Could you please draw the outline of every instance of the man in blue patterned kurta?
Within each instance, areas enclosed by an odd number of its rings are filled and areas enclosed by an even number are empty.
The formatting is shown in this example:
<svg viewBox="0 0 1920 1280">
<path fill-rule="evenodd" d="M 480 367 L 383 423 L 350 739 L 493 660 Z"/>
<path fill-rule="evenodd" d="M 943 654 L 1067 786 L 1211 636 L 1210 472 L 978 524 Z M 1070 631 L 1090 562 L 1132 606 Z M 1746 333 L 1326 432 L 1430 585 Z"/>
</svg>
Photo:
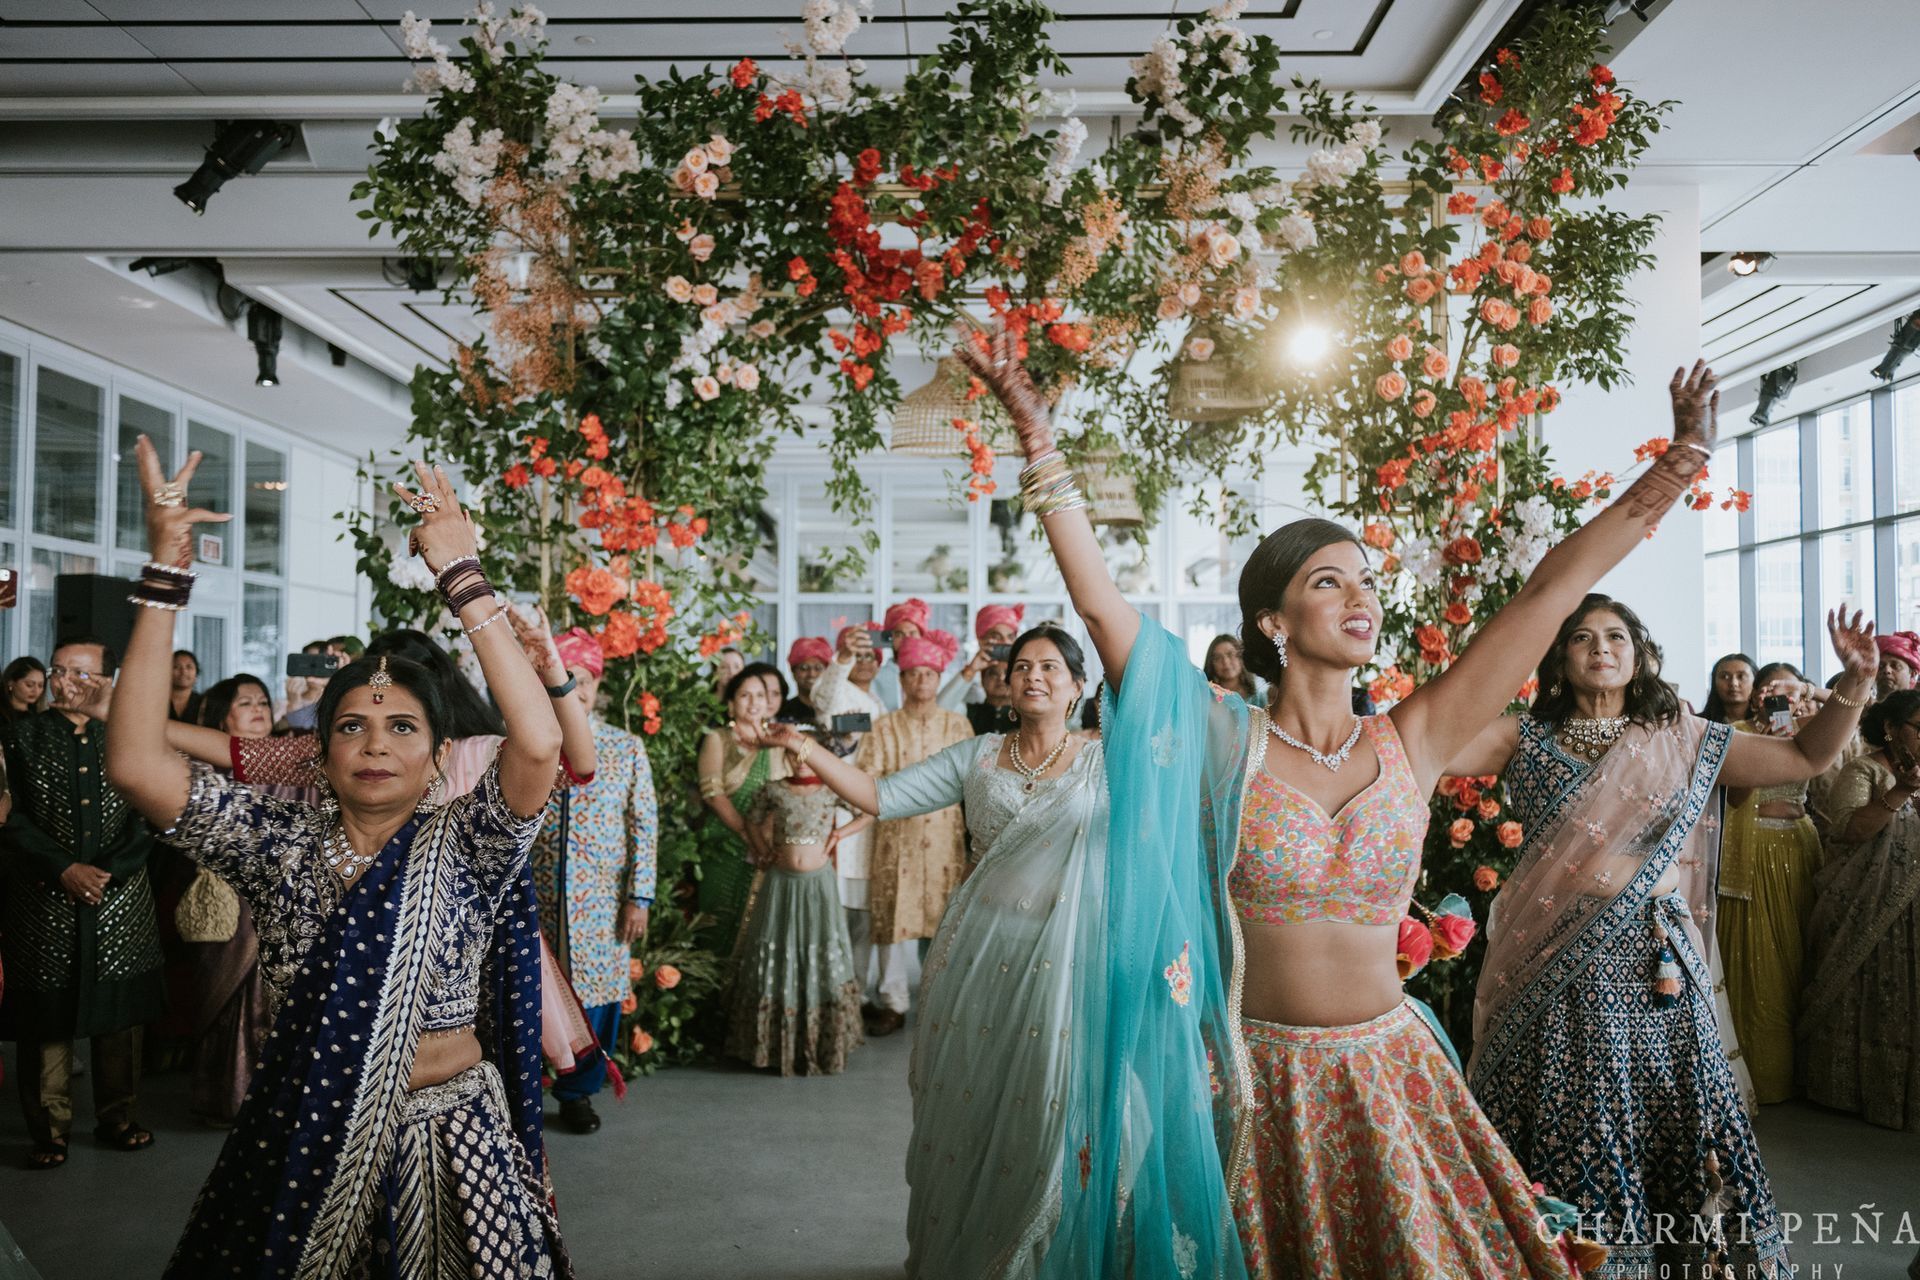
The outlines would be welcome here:
<svg viewBox="0 0 1920 1280">
<path fill-rule="evenodd" d="M 649 761 L 642 740 L 593 714 L 605 660 L 597 640 L 577 627 L 555 638 L 576 690 L 589 709 L 599 766 L 590 784 L 570 788 L 552 801 L 533 851 L 533 869 L 545 931 L 585 1010 L 587 1021 L 603 1051 L 557 1079 L 554 1088 L 563 1120 L 574 1132 L 593 1132 L 600 1122 L 590 1100 L 606 1083 L 606 1058 L 617 1042 L 622 1004 L 631 995 L 630 947 L 645 931 L 654 894 L 658 819 Z"/>
</svg>

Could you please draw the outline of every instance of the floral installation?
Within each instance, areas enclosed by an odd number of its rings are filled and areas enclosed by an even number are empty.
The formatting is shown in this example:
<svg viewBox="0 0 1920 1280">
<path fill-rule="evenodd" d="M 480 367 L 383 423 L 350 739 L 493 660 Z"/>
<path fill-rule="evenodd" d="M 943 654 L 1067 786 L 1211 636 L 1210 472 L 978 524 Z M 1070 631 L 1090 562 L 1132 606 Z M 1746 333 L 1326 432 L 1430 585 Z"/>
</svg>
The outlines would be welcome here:
<svg viewBox="0 0 1920 1280">
<path fill-rule="evenodd" d="M 457 41 L 409 13 L 402 30 L 426 109 L 390 129 L 356 195 L 373 234 L 389 231 L 407 255 L 442 263 L 449 297 L 473 303 L 482 329 L 444 368 L 417 371 L 409 447 L 460 469 L 496 583 L 537 594 L 556 624 L 591 628 L 608 654 L 608 715 L 647 736 L 662 799 L 661 912 L 686 901 L 710 842 L 690 780 L 698 741 L 717 713 L 708 660 L 727 644 L 753 644 L 746 558 L 758 542 L 768 460 L 778 439 L 807 432 L 803 400 L 825 405 L 830 497 L 851 528 L 871 528 L 859 458 L 884 444 L 901 351 L 940 350 L 962 318 L 1018 333 L 1070 459 L 1112 455 L 1149 511 L 1182 478 L 1217 477 L 1311 431 L 1335 440 L 1310 478 L 1325 504 L 1365 527 L 1389 578 L 1385 660 L 1371 683 L 1385 703 L 1442 667 L 1611 477 L 1555 478 L 1529 427 L 1559 402 L 1558 381 L 1612 384 L 1630 315 L 1623 290 L 1652 236 L 1652 223 L 1581 203 L 1619 185 L 1664 110 L 1611 82 L 1594 18 L 1549 9 L 1403 154 L 1427 203 L 1392 204 L 1382 184 L 1383 128 L 1348 100 L 1282 78 L 1274 44 L 1237 26 L 1242 0 L 1183 17 L 1131 67 L 1139 118 L 1090 156 L 1087 127 L 1039 86 L 1067 69 L 1048 40 L 1053 14 L 1038 0 L 955 0 L 944 41 L 893 89 L 870 85 L 846 48 L 871 13 L 857 0 L 806 0 L 781 73 L 751 59 L 637 83 L 629 119 L 606 121 L 600 94 L 546 71 L 544 17 L 532 7 L 475 10 Z M 444 625 L 431 585 L 400 553 L 411 514 L 393 504 L 358 520 L 352 534 L 382 619 Z M 1167 387 L 1190 361 L 1260 387 L 1265 406 L 1226 429 L 1199 430 L 1171 415 Z M 1504 873 L 1512 850 L 1477 806 L 1436 824 L 1431 887 L 1470 894 L 1476 864 Z M 1340 364 L 1305 377 L 1282 377 L 1267 352 L 1312 306 L 1337 328 Z M 969 498 L 993 493 L 994 443 L 1005 427 L 977 393 L 978 410 L 954 421 Z M 1289 109 L 1310 152 L 1298 175 L 1254 162 Z M 398 459 L 368 459 L 368 478 L 385 479 Z M 1457 849 L 1449 833 L 1460 817 L 1478 825 Z"/>
</svg>

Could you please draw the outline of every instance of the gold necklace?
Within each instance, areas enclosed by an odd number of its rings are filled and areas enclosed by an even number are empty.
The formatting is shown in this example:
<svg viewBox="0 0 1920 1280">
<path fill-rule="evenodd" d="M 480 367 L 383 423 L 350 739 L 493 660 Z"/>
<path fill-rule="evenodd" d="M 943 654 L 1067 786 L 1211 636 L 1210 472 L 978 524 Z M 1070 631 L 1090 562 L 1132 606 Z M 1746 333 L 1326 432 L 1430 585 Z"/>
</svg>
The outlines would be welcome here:
<svg viewBox="0 0 1920 1280">
<path fill-rule="evenodd" d="M 1570 718 L 1562 722 L 1559 728 L 1559 740 L 1570 752 L 1590 762 L 1596 761 L 1604 756 L 1625 730 L 1630 718 L 1624 714 L 1619 716 L 1592 718 Z"/>
<path fill-rule="evenodd" d="M 1016 771 L 1026 778 L 1023 790 L 1028 793 L 1034 792 L 1038 782 L 1050 769 L 1062 754 L 1071 736 L 1064 732 L 1060 741 L 1037 767 L 1029 768 L 1023 760 L 1019 742 L 1019 732 L 1009 734 L 1010 761 Z"/>
<path fill-rule="evenodd" d="M 344 823 L 336 821 L 329 830 L 323 841 L 323 855 L 329 868 L 337 873 L 343 881 L 351 882 L 377 859 L 378 853 L 363 855 L 355 850 L 346 834 Z"/>
</svg>

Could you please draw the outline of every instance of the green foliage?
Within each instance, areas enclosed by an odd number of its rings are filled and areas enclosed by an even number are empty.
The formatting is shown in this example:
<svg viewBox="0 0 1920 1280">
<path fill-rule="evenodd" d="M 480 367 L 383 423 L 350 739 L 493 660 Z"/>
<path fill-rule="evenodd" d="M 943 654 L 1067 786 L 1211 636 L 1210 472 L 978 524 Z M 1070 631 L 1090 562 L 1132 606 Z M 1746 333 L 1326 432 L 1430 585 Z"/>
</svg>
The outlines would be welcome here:
<svg viewBox="0 0 1920 1280">
<path fill-rule="evenodd" d="M 696 1031 L 703 1010 L 722 993 L 726 970 L 725 962 L 709 948 L 705 935 L 715 922 L 710 915 L 657 909 L 652 914 L 646 935 L 633 945 L 633 1008 L 623 1008 L 621 1042 L 613 1056 L 623 1072 L 649 1074 L 659 1067 L 697 1061 L 707 1050 Z"/>
</svg>

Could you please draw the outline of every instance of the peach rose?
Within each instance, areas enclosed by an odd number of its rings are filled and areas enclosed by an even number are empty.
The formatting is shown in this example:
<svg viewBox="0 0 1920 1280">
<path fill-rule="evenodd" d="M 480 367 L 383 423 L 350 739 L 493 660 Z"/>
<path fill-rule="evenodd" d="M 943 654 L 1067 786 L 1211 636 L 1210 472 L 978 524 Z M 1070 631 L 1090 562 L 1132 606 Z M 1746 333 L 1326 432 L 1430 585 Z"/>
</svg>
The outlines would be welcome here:
<svg viewBox="0 0 1920 1280">
<path fill-rule="evenodd" d="M 1231 309 L 1235 319 L 1245 320 L 1250 319 L 1256 314 L 1260 301 L 1260 290 L 1253 286 L 1245 286 L 1235 292 Z"/>
<path fill-rule="evenodd" d="M 647 970 L 643 962 L 637 959 L 629 959 L 629 973 L 630 981 L 637 982 L 645 978 Z"/>
<path fill-rule="evenodd" d="M 1449 371 L 1450 363 L 1447 354 L 1430 345 L 1425 348 L 1422 360 L 1422 373 L 1429 378 L 1436 380 L 1443 379 Z"/>
<path fill-rule="evenodd" d="M 1388 341 L 1385 349 L 1388 358 L 1396 362 L 1400 362 L 1410 359 L 1413 353 L 1412 339 L 1407 334 L 1399 334 Z"/>
<path fill-rule="evenodd" d="M 1422 276 L 1408 281 L 1404 289 L 1405 295 L 1417 305 L 1423 305 L 1429 302 L 1439 290 L 1439 284 L 1430 277 Z"/>
<path fill-rule="evenodd" d="M 707 150 L 701 147 L 693 147 L 683 158 L 682 167 L 696 175 L 706 171 L 711 163 L 711 158 Z"/>
<path fill-rule="evenodd" d="M 688 244 L 688 249 L 696 261 L 705 262 L 711 257 L 716 247 L 716 243 L 712 235 L 703 233 L 692 237 Z"/>
<path fill-rule="evenodd" d="M 1554 309 L 1551 300 L 1543 296 L 1536 296 L 1530 300 L 1527 314 L 1529 322 L 1535 325 L 1543 324 L 1553 316 Z"/>
<path fill-rule="evenodd" d="M 1490 358 L 1495 367 L 1510 368 L 1516 366 L 1521 355 L 1518 349 L 1513 343 L 1503 343 L 1493 348 L 1490 353 Z"/>
<path fill-rule="evenodd" d="M 1422 419 L 1429 417 L 1437 406 L 1437 398 L 1431 390 L 1423 389 L 1416 393 L 1411 403 L 1411 409 L 1415 416 Z"/>
<path fill-rule="evenodd" d="M 724 328 L 730 325 L 737 316 L 731 302 L 719 301 L 702 308 L 701 317 L 704 322 L 718 328 Z"/>
<path fill-rule="evenodd" d="M 712 165 L 723 166 L 728 164 L 735 148 L 733 144 L 722 135 L 714 134 L 704 148 Z"/>
<path fill-rule="evenodd" d="M 642 1028 L 635 1027 L 630 1038 L 630 1046 L 633 1053 L 637 1056 L 643 1056 L 654 1048 L 654 1038 Z"/>
<path fill-rule="evenodd" d="M 692 292 L 692 300 L 699 305 L 704 307 L 714 305 L 718 299 L 717 287 L 710 283 L 704 283 L 695 287 Z"/>
<path fill-rule="evenodd" d="M 1524 841 L 1524 829 L 1521 823 L 1510 820 L 1500 824 L 1496 831 L 1496 836 L 1500 844 L 1505 848 L 1512 849 L 1518 848 Z"/>
<path fill-rule="evenodd" d="M 692 189 L 696 195 L 706 199 L 711 199 L 716 196 L 720 186 L 720 180 L 717 174 L 710 170 L 693 176 Z"/>
<path fill-rule="evenodd" d="M 669 298 L 676 303 L 686 303 L 691 301 L 693 297 L 693 286 L 684 276 L 674 275 L 668 278 L 664 285 L 664 290 Z"/>
<path fill-rule="evenodd" d="M 630 991 L 621 1002 L 621 1011 L 623 1015 L 630 1016 L 637 1011 L 638 1005 L 637 996 Z"/>
<path fill-rule="evenodd" d="M 1198 283 L 1189 281 L 1180 285 L 1177 292 L 1177 297 L 1182 305 L 1189 308 L 1198 305 L 1202 297 L 1202 290 Z"/>
<path fill-rule="evenodd" d="M 777 331 L 777 325 L 772 320 L 763 320 L 755 323 L 749 327 L 748 332 L 754 339 L 765 340 L 771 338 Z"/>
<path fill-rule="evenodd" d="M 1196 336 L 1187 344 L 1186 353 L 1188 358 L 1196 362 L 1204 362 L 1209 361 L 1216 349 L 1215 341 L 1211 338 L 1204 336 Z"/>
<path fill-rule="evenodd" d="M 1407 379 L 1396 370 L 1382 375 L 1376 380 L 1375 391 L 1383 399 L 1390 401 L 1397 400 L 1404 396 L 1408 388 Z"/>
<path fill-rule="evenodd" d="M 1509 246 L 1507 252 L 1507 260 L 1524 264 L 1530 260 L 1532 249 L 1526 242 L 1522 241 Z"/>
<path fill-rule="evenodd" d="M 682 978 L 681 971 L 671 965 L 664 964 L 657 967 L 654 972 L 654 980 L 657 988 L 661 990 L 670 990 L 677 986 Z"/>
<path fill-rule="evenodd" d="M 704 401 L 711 401 L 719 396 L 721 389 L 720 383 L 710 375 L 703 375 L 694 379 L 692 386 L 697 396 Z"/>
<path fill-rule="evenodd" d="M 1224 267 L 1237 260 L 1241 253 L 1242 247 L 1238 239 L 1223 229 L 1218 229 L 1209 238 L 1208 248 L 1209 258 L 1214 267 Z"/>
<path fill-rule="evenodd" d="M 756 366 L 750 364 L 743 364 L 734 371 L 734 385 L 744 391 L 752 392 L 757 389 L 762 380 Z"/>
<path fill-rule="evenodd" d="M 1402 255 L 1399 261 L 1401 271 L 1406 275 L 1411 277 L 1423 274 L 1428 267 L 1422 251 L 1412 250 Z"/>
<path fill-rule="evenodd" d="M 1367 524 L 1363 531 L 1363 541 L 1369 546 L 1383 550 L 1389 549 L 1394 545 L 1395 536 L 1391 527 L 1383 523 L 1376 522 Z"/>
<path fill-rule="evenodd" d="M 1497 801 L 1490 797 L 1483 797 L 1477 807 L 1480 818 L 1485 821 L 1490 821 L 1498 817 L 1501 811 L 1501 807 Z"/>
<path fill-rule="evenodd" d="M 1549 239 L 1552 235 L 1553 227 L 1550 219 L 1544 216 L 1536 216 L 1527 221 L 1527 234 L 1537 241 Z"/>
<path fill-rule="evenodd" d="M 1551 279 L 1543 273 L 1536 273 L 1531 292 L 1537 296 L 1546 296 L 1551 290 Z"/>
<path fill-rule="evenodd" d="M 1449 840 L 1455 848 L 1464 847 L 1473 837 L 1475 825 L 1471 819 L 1462 817 L 1453 821 L 1449 829 Z"/>
<path fill-rule="evenodd" d="M 1185 308 L 1177 296 L 1169 296 L 1162 299 L 1157 311 L 1157 317 L 1163 321 L 1170 321 L 1178 318 L 1185 313 Z"/>
<path fill-rule="evenodd" d="M 1473 882 L 1477 890 L 1484 892 L 1489 892 L 1497 888 L 1500 882 L 1500 875 L 1491 866 L 1481 865 L 1476 868 L 1473 874 Z"/>
<path fill-rule="evenodd" d="M 1483 300 L 1480 310 L 1480 317 L 1486 324 L 1498 326 L 1505 304 L 1497 298 L 1490 297 Z"/>
</svg>

